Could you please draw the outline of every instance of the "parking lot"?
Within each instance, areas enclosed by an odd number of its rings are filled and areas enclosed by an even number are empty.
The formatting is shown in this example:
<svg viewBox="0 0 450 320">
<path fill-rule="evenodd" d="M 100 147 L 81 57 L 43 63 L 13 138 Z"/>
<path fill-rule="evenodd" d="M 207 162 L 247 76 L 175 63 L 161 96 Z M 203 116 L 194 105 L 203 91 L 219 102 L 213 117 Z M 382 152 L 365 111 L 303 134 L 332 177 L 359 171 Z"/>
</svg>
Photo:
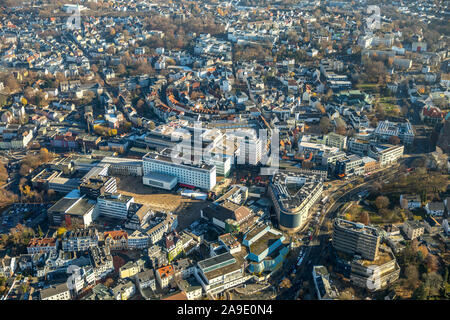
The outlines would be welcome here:
<svg viewBox="0 0 450 320">
<path fill-rule="evenodd" d="M 11 228 L 13 228 L 19 224 L 23 224 L 29 227 L 34 228 L 39 224 L 45 221 L 47 217 L 47 208 L 51 206 L 50 204 L 34 203 L 15 203 L 5 210 L 3 211 L 0 229 L 0 233 L 8 233 Z"/>
</svg>

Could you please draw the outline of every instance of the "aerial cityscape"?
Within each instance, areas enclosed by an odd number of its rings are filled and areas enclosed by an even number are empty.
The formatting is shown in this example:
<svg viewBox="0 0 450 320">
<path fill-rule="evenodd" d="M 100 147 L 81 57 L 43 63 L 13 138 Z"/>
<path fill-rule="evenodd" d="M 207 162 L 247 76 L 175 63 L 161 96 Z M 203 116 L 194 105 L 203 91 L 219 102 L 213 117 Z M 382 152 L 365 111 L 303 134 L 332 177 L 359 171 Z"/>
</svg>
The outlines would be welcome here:
<svg viewBox="0 0 450 320">
<path fill-rule="evenodd" d="M 450 2 L 435 0 L 336 0 L 0 0 L 0 300 L 221 300 L 449 300 L 450 126 Z M 247 314 L 272 312 L 260 304 Z"/>
</svg>

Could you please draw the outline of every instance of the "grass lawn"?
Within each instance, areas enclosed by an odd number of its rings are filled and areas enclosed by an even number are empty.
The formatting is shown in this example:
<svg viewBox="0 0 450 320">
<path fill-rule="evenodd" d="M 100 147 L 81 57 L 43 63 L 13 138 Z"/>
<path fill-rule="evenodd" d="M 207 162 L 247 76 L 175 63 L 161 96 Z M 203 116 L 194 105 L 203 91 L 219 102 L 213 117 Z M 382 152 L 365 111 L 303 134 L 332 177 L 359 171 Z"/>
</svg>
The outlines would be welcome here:
<svg viewBox="0 0 450 320">
<path fill-rule="evenodd" d="M 400 111 L 400 106 L 395 103 L 397 103 L 397 99 L 394 97 L 380 97 L 378 100 L 379 103 L 383 108 L 386 114 L 394 116 L 399 114 L 401 110 Z"/>
<path fill-rule="evenodd" d="M 356 88 L 361 90 L 364 91 L 371 93 L 377 93 L 378 91 L 378 84 L 374 84 L 364 83 L 365 84 L 360 84 L 356 85 Z"/>
</svg>

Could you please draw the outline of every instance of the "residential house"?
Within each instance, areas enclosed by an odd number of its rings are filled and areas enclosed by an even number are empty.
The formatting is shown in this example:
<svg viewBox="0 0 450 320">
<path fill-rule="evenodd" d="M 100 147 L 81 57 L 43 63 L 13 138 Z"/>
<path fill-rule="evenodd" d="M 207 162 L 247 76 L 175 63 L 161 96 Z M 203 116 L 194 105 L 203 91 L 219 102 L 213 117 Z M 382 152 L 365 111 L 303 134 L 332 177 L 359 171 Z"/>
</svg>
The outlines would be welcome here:
<svg viewBox="0 0 450 320">
<path fill-rule="evenodd" d="M 403 230 L 406 235 L 408 239 L 412 240 L 419 237 L 424 234 L 424 229 L 425 231 L 424 225 L 419 221 L 406 221 L 403 226 Z"/>
<path fill-rule="evenodd" d="M 445 207 L 443 202 L 430 202 L 425 206 L 425 210 L 426 210 L 428 214 L 435 216 L 443 216 Z"/>
</svg>

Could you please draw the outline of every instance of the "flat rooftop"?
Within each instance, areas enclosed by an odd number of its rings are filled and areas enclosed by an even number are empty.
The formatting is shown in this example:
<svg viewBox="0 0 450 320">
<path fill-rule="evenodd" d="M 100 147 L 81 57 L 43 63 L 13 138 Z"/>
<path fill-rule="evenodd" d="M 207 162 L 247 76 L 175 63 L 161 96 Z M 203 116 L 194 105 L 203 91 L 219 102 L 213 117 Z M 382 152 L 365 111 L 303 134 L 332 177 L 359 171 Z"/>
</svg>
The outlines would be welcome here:
<svg viewBox="0 0 450 320">
<path fill-rule="evenodd" d="M 373 227 L 367 226 L 363 224 L 341 219 L 339 219 L 339 218 L 335 220 L 334 224 L 355 232 L 362 233 L 370 235 L 377 237 L 379 234 L 377 229 Z"/>
<path fill-rule="evenodd" d="M 149 161 L 154 160 L 171 164 L 178 166 L 185 166 L 196 169 L 195 168 L 209 171 L 213 170 L 216 166 L 203 163 L 195 164 L 192 158 L 190 159 L 183 157 L 183 154 L 179 154 L 176 158 L 181 161 L 179 163 L 173 162 L 171 155 L 172 150 L 168 149 L 164 149 L 163 151 L 159 153 L 153 152 L 149 152 L 143 157 L 143 161 Z"/>
<path fill-rule="evenodd" d="M 278 240 L 281 238 L 281 235 L 277 235 L 269 231 L 262 236 L 253 243 L 250 246 L 250 252 L 254 253 L 255 255 L 259 255 L 265 250 L 271 246 Z"/>
<path fill-rule="evenodd" d="M 228 252 L 226 252 L 226 253 L 212 257 L 202 261 L 198 262 L 198 264 L 201 269 L 205 269 L 220 265 L 230 264 L 234 262 L 236 260 L 234 256 Z"/>
<path fill-rule="evenodd" d="M 98 197 L 98 199 L 101 199 L 109 201 L 122 202 L 126 203 L 126 202 L 130 201 L 133 197 L 125 195 L 118 193 L 105 193 L 105 194 Z"/>
</svg>

